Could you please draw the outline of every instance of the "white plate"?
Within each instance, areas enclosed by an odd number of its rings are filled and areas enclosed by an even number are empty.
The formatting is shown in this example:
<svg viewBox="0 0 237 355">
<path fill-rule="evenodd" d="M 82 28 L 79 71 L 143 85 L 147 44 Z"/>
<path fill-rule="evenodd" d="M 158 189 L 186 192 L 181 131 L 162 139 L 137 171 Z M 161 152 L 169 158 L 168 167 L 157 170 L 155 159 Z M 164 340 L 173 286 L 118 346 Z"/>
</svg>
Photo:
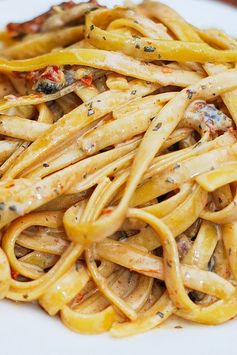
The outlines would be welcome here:
<svg viewBox="0 0 237 355">
<path fill-rule="evenodd" d="M 236 340 L 237 320 L 229 322 L 223 325 L 214 327 L 208 327 L 191 324 L 185 325 L 183 329 L 174 329 L 173 326 L 182 322 L 175 320 L 172 326 L 156 330 L 131 338 L 119 340 L 114 340 L 108 334 L 97 336 L 86 336 L 73 333 L 63 326 L 59 319 L 50 317 L 37 307 L 33 305 L 17 304 L 3 300 L 0 304 L 0 355 L 70 355 L 77 354 L 96 355 L 124 355 L 133 354 L 140 355 L 149 352 L 149 354 L 180 355 L 221 355 L 225 354 L 236 355 Z M 179 11 L 189 22 L 201 27 L 219 27 L 224 29 L 229 33 L 237 37 L 236 21 L 237 17 L 237 11 L 232 8 L 217 3 L 198 0 L 162 0 Z M 50 4 L 55 4 L 58 0 L 0 0 L 0 27 L 11 21 L 22 21 L 34 16 L 47 9 Z M 103 4 L 109 5 L 122 3 L 122 1 L 103 0 Z"/>
</svg>

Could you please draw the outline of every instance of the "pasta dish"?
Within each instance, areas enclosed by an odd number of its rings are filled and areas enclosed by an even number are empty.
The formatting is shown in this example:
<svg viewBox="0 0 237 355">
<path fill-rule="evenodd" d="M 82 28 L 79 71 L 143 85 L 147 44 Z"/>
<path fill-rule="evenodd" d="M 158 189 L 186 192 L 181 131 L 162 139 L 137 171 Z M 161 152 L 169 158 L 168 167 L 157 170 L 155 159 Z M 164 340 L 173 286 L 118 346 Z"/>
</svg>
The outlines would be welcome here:
<svg viewBox="0 0 237 355">
<path fill-rule="evenodd" d="M 36 302 L 51 316 L 59 314 L 64 324 L 76 332 L 93 334 L 108 331 L 115 337 L 134 335 L 160 326 L 173 315 L 193 322 L 211 325 L 223 323 L 237 316 L 237 66 L 237 41 L 220 30 L 214 29 L 202 30 L 188 23 L 172 9 L 162 3 L 146 1 L 140 4 L 108 9 L 93 1 L 82 3 L 68 1 L 53 7 L 47 12 L 25 23 L 9 23 L 0 34 L 0 297 L 19 302 Z"/>
</svg>

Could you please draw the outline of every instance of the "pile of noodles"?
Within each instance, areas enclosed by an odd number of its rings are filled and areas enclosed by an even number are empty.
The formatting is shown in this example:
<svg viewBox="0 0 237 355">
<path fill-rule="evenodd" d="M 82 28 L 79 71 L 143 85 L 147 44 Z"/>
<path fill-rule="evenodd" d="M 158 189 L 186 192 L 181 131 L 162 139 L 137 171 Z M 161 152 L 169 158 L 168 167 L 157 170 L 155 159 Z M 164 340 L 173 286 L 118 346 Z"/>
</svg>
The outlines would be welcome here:
<svg viewBox="0 0 237 355">
<path fill-rule="evenodd" d="M 37 301 L 51 316 L 59 313 L 64 324 L 73 330 L 84 333 L 97 333 L 109 330 L 116 337 L 126 336 L 149 330 L 160 325 L 173 315 L 198 323 L 217 325 L 237 316 L 237 138 L 236 134 L 237 114 L 237 42 L 219 30 L 201 30 L 192 26 L 170 8 L 160 3 L 150 2 L 111 9 L 101 7 L 94 1 L 78 4 L 71 1 L 51 8 L 49 12 L 22 24 L 9 24 L 1 34 L 0 68 L 0 298 L 24 302 Z"/>
</svg>

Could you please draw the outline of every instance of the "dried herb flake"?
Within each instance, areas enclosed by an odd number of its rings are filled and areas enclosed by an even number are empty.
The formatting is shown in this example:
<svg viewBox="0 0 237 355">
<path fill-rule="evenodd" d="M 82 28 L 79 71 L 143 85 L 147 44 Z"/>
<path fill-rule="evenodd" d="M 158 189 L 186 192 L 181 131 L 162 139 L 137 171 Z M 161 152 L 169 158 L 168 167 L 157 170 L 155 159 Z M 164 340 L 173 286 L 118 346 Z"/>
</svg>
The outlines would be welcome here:
<svg viewBox="0 0 237 355">
<path fill-rule="evenodd" d="M 92 116 L 95 112 L 91 107 L 89 110 L 88 108 L 88 116 Z"/>
<path fill-rule="evenodd" d="M 180 168 L 181 166 L 181 165 L 177 163 L 177 165 L 176 163 L 173 169 L 175 170 Z"/>
<path fill-rule="evenodd" d="M 194 93 L 191 89 L 187 89 L 187 96 L 189 100 L 191 100 L 194 94 Z"/>
<path fill-rule="evenodd" d="M 151 46 L 145 46 L 144 48 L 144 52 L 150 52 L 151 53 L 155 51 L 157 49 L 155 47 Z"/>
<path fill-rule="evenodd" d="M 17 212 L 17 207 L 15 205 L 11 205 L 10 207 L 9 205 L 9 210 L 13 212 Z"/>
<path fill-rule="evenodd" d="M 194 149 L 201 145 L 203 143 L 199 141 L 200 142 L 198 142 L 194 145 L 192 149 Z"/>
<path fill-rule="evenodd" d="M 162 124 L 160 121 L 153 129 L 153 131 L 157 131 L 161 128 Z"/>
<path fill-rule="evenodd" d="M 161 318 L 163 319 L 164 317 L 164 313 L 163 313 L 159 311 L 158 313 L 157 311 L 157 315 Z"/>
</svg>

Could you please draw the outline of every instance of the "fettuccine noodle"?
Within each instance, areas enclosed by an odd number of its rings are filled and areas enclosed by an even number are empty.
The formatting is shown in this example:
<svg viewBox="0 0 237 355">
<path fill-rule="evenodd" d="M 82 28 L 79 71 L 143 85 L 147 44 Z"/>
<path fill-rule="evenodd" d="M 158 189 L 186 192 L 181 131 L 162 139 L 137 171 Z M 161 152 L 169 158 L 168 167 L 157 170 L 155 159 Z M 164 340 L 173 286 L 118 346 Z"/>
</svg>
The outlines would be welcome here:
<svg viewBox="0 0 237 355">
<path fill-rule="evenodd" d="M 159 326 L 173 315 L 194 322 L 213 325 L 228 321 L 237 315 L 237 116 L 237 42 L 219 29 L 201 30 L 189 24 L 172 9 L 160 3 L 147 1 L 137 6 L 108 9 L 100 6 L 94 1 L 78 4 L 70 1 L 52 8 L 45 14 L 22 24 L 10 23 L 0 35 L 1 44 L 0 55 L 0 298 L 23 302 L 37 301 L 50 316 L 59 314 L 64 324 L 75 332 L 94 334 L 108 331 L 115 337 L 134 335 Z"/>
</svg>

